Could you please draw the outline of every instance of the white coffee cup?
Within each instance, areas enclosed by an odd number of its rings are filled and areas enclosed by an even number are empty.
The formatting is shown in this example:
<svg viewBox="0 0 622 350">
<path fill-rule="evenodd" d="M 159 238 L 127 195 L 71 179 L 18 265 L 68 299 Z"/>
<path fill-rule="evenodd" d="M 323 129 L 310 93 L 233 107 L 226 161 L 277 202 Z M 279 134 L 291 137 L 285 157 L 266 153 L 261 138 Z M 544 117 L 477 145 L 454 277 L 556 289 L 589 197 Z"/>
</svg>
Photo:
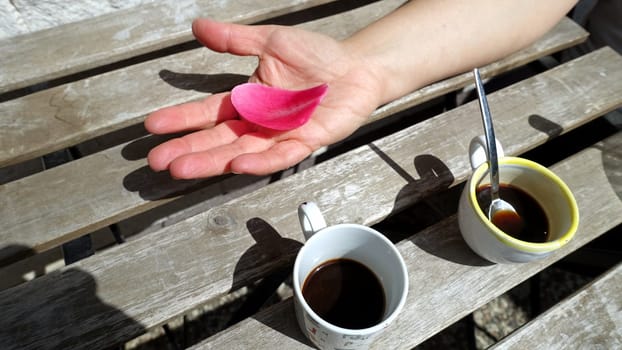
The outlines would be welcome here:
<svg viewBox="0 0 622 350">
<path fill-rule="evenodd" d="M 378 231 L 366 226 L 355 224 L 339 224 L 328 227 L 318 207 L 313 201 L 299 205 L 298 212 L 301 225 L 306 241 L 296 257 L 293 273 L 294 301 L 297 320 L 303 333 L 320 349 L 367 349 L 375 337 L 383 331 L 395 319 L 405 303 L 408 290 L 408 275 L 404 261 L 394 244 Z M 309 305 L 304 298 L 302 288 L 307 277 L 316 267 L 327 261 L 340 258 L 351 259 L 364 265 L 372 271 L 378 278 L 384 290 L 386 303 L 384 314 L 380 322 L 368 328 L 358 329 L 343 328 L 330 323 L 320 317 Z"/>
<path fill-rule="evenodd" d="M 486 143 L 483 135 L 473 139 L 470 145 L 469 154 L 473 173 L 467 182 L 461 195 L 458 211 L 458 219 L 461 234 L 470 248 L 483 258 L 496 263 L 522 263 L 544 258 L 570 241 L 576 232 L 579 221 L 578 207 L 575 198 L 566 184 L 555 174 L 544 166 L 529 160 L 517 157 L 504 157 L 503 149 L 497 139 L 497 152 L 499 156 L 499 173 L 500 183 L 507 184 L 520 189 L 532 197 L 541 207 L 548 220 L 549 228 L 548 241 L 540 243 L 530 242 L 515 238 L 496 227 L 488 218 L 486 213 L 482 211 L 477 201 L 476 194 L 479 187 L 490 183 L 486 153 Z"/>
</svg>

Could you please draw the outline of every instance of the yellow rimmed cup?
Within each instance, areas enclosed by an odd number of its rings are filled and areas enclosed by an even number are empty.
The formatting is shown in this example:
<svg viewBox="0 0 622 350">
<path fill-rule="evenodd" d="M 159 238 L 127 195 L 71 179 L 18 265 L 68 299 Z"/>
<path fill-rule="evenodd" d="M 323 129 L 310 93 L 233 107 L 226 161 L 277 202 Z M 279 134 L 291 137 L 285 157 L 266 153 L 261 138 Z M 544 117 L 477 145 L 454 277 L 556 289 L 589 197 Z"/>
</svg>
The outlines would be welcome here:
<svg viewBox="0 0 622 350">
<path fill-rule="evenodd" d="M 547 218 L 549 226 L 548 241 L 541 243 L 530 242 L 517 239 L 504 232 L 491 223 L 485 212 L 481 210 L 476 197 L 478 188 L 490 184 L 485 152 L 485 140 L 482 135 L 471 141 L 470 152 L 471 166 L 475 169 L 467 182 L 460 198 L 458 217 L 461 234 L 470 248 L 483 258 L 496 263 L 518 263 L 527 262 L 543 258 L 568 243 L 574 237 L 579 221 L 579 213 L 576 201 L 568 186 L 554 173 L 542 165 L 526 159 L 517 157 L 504 157 L 502 148 L 497 140 L 497 150 L 499 155 L 499 170 L 500 182 L 521 189 L 535 199 L 542 208 Z"/>
</svg>

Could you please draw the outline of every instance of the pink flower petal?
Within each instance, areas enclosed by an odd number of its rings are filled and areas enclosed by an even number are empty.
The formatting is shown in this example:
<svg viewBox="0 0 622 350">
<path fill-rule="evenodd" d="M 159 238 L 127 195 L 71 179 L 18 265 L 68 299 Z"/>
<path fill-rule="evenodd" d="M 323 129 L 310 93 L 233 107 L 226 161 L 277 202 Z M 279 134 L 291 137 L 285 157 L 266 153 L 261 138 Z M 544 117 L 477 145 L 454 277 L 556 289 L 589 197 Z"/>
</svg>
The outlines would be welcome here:
<svg viewBox="0 0 622 350">
<path fill-rule="evenodd" d="M 319 85 L 305 90 L 288 90 L 276 88 L 254 83 L 244 83 L 233 88 L 231 96 L 232 103 L 240 116 L 248 121 L 267 128 L 284 131 L 294 129 L 304 124 L 310 119 L 311 115 L 326 94 L 329 86 L 326 84 Z"/>
</svg>

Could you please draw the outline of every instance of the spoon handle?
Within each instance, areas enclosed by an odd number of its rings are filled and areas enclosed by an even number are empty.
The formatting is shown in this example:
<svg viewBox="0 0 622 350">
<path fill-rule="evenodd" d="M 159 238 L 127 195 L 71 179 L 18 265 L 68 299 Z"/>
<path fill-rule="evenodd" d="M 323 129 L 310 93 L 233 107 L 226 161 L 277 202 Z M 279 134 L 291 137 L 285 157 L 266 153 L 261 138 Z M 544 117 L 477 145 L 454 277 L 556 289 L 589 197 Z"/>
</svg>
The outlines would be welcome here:
<svg viewBox="0 0 622 350">
<path fill-rule="evenodd" d="M 485 136 L 487 145 L 488 161 L 490 171 L 491 187 L 491 195 L 493 201 L 499 198 L 499 182 L 498 159 L 496 145 L 496 140 L 490 112 L 481 77 L 478 68 L 474 68 L 473 72 L 475 76 L 477 93 L 478 93 L 479 103 L 481 113 L 485 132 Z"/>
</svg>

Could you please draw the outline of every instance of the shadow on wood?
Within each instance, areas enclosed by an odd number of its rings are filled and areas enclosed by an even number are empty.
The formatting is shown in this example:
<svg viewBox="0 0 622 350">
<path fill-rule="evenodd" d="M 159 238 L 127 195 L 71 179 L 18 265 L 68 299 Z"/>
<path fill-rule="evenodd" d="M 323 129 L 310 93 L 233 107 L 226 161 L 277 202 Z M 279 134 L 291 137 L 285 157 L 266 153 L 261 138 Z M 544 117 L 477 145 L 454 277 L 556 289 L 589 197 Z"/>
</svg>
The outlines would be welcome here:
<svg viewBox="0 0 622 350">
<path fill-rule="evenodd" d="M 159 74 L 160 78 L 172 86 L 184 90 L 191 90 L 199 92 L 212 93 L 222 92 L 228 90 L 237 85 L 248 81 L 249 76 L 237 74 L 214 74 L 212 75 L 204 74 L 182 73 L 174 72 L 165 69 L 160 71 Z"/>
<path fill-rule="evenodd" d="M 603 146 L 597 145 L 602 151 L 602 160 L 605 172 L 610 185 L 621 201 L 622 201 L 622 132 L 619 132 L 615 137 L 611 137 L 603 141 Z"/>
<path fill-rule="evenodd" d="M 0 292 L 0 302 L 2 306 L 2 316 L 0 320 L 0 339 L 3 349 L 26 349 L 59 348 L 88 349 L 112 347 L 145 332 L 144 327 L 121 311 L 101 300 L 97 294 L 97 283 L 93 276 L 78 268 L 70 268 L 54 272 L 13 288 Z M 101 328 L 95 330 L 87 325 L 104 321 Z"/>
<path fill-rule="evenodd" d="M 299 250 L 303 246 L 301 242 L 288 238 L 284 238 L 269 224 L 264 220 L 260 218 L 253 218 L 247 221 L 246 225 L 249 232 L 254 239 L 256 243 L 245 251 L 237 262 L 234 272 L 231 291 L 239 289 L 250 282 L 249 276 L 261 276 L 266 277 L 274 271 L 280 271 L 284 269 L 291 273 L 295 258 Z"/>
</svg>

